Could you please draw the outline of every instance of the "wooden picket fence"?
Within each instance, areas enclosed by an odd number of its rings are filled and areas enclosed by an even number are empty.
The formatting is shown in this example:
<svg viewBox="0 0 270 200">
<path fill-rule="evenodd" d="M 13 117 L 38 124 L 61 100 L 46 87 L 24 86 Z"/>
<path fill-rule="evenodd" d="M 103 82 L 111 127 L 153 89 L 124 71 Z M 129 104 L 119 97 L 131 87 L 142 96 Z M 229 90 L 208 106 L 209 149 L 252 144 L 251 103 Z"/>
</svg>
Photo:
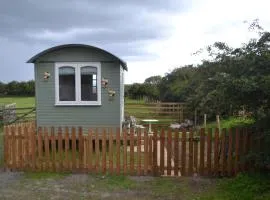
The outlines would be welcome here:
<svg viewBox="0 0 270 200">
<path fill-rule="evenodd" d="M 84 133 L 82 127 L 40 127 L 36 128 L 34 123 L 27 123 L 29 124 L 9 125 L 4 127 L 4 160 L 6 168 L 11 170 L 50 171 L 63 172 L 67 171 L 76 172 L 105 173 L 116 174 L 170 176 L 190 176 L 196 174 L 204 176 L 231 176 L 235 175 L 239 172 L 248 170 L 254 167 L 252 160 L 246 159 L 251 152 L 262 152 L 264 147 L 263 131 L 245 129 L 223 130 L 221 133 L 217 130 L 210 129 L 206 131 L 202 128 L 199 133 L 173 131 L 169 129 L 159 131 L 154 131 L 153 135 L 149 135 L 146 131 L 123 130 L 121 134 L 119 129 L 106 128 L 89 129 L 88 133 Z"/>
</svg>

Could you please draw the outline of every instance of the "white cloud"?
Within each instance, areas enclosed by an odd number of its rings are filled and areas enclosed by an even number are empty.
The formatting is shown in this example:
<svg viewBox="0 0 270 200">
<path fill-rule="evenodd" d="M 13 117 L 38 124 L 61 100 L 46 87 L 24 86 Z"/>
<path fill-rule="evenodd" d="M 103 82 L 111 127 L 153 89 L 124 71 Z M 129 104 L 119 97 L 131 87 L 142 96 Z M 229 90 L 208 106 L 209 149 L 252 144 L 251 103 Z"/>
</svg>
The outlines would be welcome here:
<svg viewBox="0 0 270 200">
<path fill-rule="evenodd" d="M 199 49 L 218 41 L 223 41 L 229 44 L 229 46 L 236 47 L 256 36 L 256 34 L 248 31 L 248 24 L 242 23 L 246 20 L 250 22 L 258 17 L 260 23 L 266 30 L 270 30 L 270 25 L 268 1 L 266 0 L 249 1 L 239 0 L 238 1 L 232 0 L 221 1 L 215 0 L 207 0 L 203 1 L 199 0 L 195 0 L 191 2 L 193 6 L 187 12 L 177 15 L 172 15 L 165 18 L 170 25 L 174 27 L 169 38 L 161 41 L 157 41 L 151 44 L 146 47 L 149 52 L 158 54 L 160 57 L 155 60 L 147 62 L 128 62 L 129 70 L 125 78 L 126 83 L 139 82 L 143 82 L 148 77 L 154 75 L 162 75 L 176 67 L 187 64 L 198 63 L 203 58 L 190 55 Z M 164 16 L 160 16 L 160 19 L 164 18 Z"/>
</svg>

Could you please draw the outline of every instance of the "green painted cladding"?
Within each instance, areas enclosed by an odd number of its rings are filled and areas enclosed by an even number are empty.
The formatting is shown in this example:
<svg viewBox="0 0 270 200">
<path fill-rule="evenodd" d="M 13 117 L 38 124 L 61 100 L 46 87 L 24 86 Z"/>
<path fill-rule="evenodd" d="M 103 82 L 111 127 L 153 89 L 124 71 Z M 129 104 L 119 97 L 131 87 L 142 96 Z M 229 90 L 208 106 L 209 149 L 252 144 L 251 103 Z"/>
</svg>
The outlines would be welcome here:
<svg viewBox="0 0 270 200">
<path fill-rule="evenodd" d="M 119 61 L 115 60 L 112 56 L 92 50 L 81 48 L 69 48 L 67 49 L 62 49 L 55 52 L 49 53 L 41 57 L 36 61 L 35 66 L 36 94 L 36 103 L 37 125 L 40 126 L 68 126 L 97 127 L 121 127 L 121 108 L 120 102 L 123 103 L 123 89 L 121 85 L 124 81 L 120 78 L 123 74 Z M 55 62 L 101 62 L 101 77 L 109 79 L 108 87 L 116 91 L 116 95 L 112 98 L 108 95 L 107 89 L 101 88 L 101 106 L 55 106 L 55 81 L 54 70 Z M 44 72 L 49 72 L 51 75 L 47 81 L 43 79 Z"/>
</svg>

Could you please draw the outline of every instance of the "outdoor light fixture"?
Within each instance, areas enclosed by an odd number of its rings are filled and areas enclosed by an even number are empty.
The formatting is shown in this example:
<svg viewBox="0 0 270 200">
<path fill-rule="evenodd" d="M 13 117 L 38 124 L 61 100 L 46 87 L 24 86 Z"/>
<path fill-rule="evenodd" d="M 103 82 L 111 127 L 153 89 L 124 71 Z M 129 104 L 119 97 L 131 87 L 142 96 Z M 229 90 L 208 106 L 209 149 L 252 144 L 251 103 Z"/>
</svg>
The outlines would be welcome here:
<svg viewBox="0 0 270 200">
<path fill-rule="evenodd" d="M 44 72 L 44 80 L 48 80 L 50 77 L 50 73 L 48 72 Z"/>
<path fill-rule="evenodd" d="M 104 78 L 102 78 L 102 82 L 101 80 L 103 88 L 107 88 L 109 80 Z"/>
</svg>

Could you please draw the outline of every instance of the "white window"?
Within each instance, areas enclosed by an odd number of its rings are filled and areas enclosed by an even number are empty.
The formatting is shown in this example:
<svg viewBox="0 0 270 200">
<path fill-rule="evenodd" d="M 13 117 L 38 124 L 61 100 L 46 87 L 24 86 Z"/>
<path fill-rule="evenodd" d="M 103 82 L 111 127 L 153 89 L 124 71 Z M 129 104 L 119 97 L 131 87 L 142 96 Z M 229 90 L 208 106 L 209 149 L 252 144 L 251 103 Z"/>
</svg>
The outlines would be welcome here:
<svg viewBox="0 0 270 200">
<path fill-rule="evenodd" d="M 101 105 L 101 67 L 100 63 L 73 63 L 70 62 L 66 63 L 55 63 L 55 105 Z"/>
</svg>

